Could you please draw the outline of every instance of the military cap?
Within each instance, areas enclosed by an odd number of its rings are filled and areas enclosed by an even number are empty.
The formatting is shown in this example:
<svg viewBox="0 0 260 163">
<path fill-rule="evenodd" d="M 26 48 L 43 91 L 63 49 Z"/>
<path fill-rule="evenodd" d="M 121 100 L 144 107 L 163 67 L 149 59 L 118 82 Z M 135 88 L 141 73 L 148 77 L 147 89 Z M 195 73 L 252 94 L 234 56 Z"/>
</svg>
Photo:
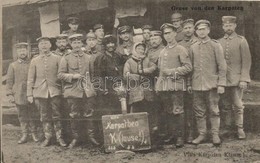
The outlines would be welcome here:
<svg viewBox="0 0 260 163">
<path fill-rule="evenodd" d="M 46 36 L 43 36 L 38 38 L 37 37 L 36 41 L 39 42 L 42 40 L 49 40 L 50 42 L 50 38 Z"/>
<path fill-rule="evenodd" d="M 157 36 L 161 36 L 162 34 L 162 32 L 160 31 L 151 31 L 150 33 L 150 37 Z"/>
<path fill-rule="evenodd" d="M 172 22 L 173 21 L 177 21 L 182 19 L 182 15 L 179 13 L 173 13 L 171 17 Z"/>
<path fill-rule="evenodd" d="M 104 29 L 103 25 L 101 24 L 95 24 L 93 28 L 94 32 L 95 31 L 98 29 Z"/>
<path fill-rule="evenodd" d="M 67 39 L 68 37 L 68 35 L 66 34 L 60 34 L 57 36 L 56 37 L 57 40 L 63 39 Z"/>
<path fill-rule="evenodd" d="M 68 23 L 73 24 L 79 24 L 79 18 L 75 17 L 68 17 L 67 19 Z"/>
<path fill-rule="evenodd" d="M 74 34 L 68 37 L 70 41 L 81 40 L 83 39 L 83 35 L 81 34 Z"/>
<path fill-rule="evenodd" d="M 161 32 L 162 31 L 166 28 L 172 28 L 175 32 L 176 30 L 176 29 L 172 24 L 168 23 L 164 23 L 160 28 Z"/>
<path fill-rule="evenodd" d="M 195 25 L 195 29 L 198 29 L 206 27 L 211 27 L 211 25 L 209 21 L 207 20 L 200 20 L 196 22 Z"/>
<path fill-rule="evenodd" d="M 144 25 L 140 28 L 142 28 L 142 30 L 147 29 L 151 30 L 153 27 L 152 25 Z"/>
<path fill-rule="evenodd" d="M 14 46 L 17 48 L 21 48 L 28 47 L 28 43 L 24 42 L 19 42 L 21 43 L 18 43 Z"/>
<path fill-rule="evenodd" d="M 223 24 L 226 23 L 236 23 L 236 19 L 238 19 L 234 16 L 223 16 L 222 19 Z"/>
<path fill-rule="evenodd" d="M 113 35 L 109 34 L 110 35 L 105 35 L 103 41 L 103 45 L 105 45 L 109 43 L 115 43 L 116 45 L 117 40 Z"/>
<path fill-rule="evenodd" d="M 91 38 L 97 38 L 94 32 L 92 31 L 94 30 L 90 30 L 88 34 L 87 32 L 86 39 Z"/>
<path fill-rule="evenodd" d="M 187 19 L 183 21 L 182 25 L 183 27 L 187 24 L 193 24 L 194 26 L 194 19 Z"/>
<path fill-rule="evenodd" d="M 126 25 L 124 26 L 122 26 L 118 28 L 118 33 L 121 34 L 126 32 L 130 32 L 131 31 L 131 27 Z"/>
</svg>

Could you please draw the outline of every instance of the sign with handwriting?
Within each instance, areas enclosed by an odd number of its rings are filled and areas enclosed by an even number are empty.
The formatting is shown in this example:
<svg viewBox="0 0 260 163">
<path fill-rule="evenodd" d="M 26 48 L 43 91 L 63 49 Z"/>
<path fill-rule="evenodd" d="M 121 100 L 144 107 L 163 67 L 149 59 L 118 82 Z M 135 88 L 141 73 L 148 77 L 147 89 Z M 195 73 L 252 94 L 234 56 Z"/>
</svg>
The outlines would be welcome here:
<svg viewBox="0 0 260 163">
<path fill-rule="evenodd" d="M 148 113 L 144 112 L 140 113 L 123 114 L 113 115 L 108 115 L 102 116 L 102 121 L 104 137 L 104 144 L 106 152 L 111 152 L 121 150 L 132 150 L 130 151 L 146 150 L 151 148 L 150 134 L 149 130 L 148 117 Z"/>
</svg>

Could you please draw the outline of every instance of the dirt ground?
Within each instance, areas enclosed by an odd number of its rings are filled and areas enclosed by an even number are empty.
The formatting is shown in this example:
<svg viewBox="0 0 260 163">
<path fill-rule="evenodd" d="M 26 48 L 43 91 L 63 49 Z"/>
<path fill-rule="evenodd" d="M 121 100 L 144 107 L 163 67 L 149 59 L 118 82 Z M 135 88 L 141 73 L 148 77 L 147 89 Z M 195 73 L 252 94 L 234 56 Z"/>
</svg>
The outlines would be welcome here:
<svg viewBox="0 0 260 163">
<path fill-rule="evenodd" d="M 260 142 L 260 134 L 247 133 L 247 139 L 243 141 L 236 140 L 232 137 L 224 140 L 223 144 L 219 147 L 214 147 L 211 143 L 207 143 L 196 146 L 192 145 L 185 145 L 185 148 L 177 149 L 171 145 L 166 145 L 159 149 L 150 151 L 145 151 L 133 153 L 112 153 L 108 154 L 104 153 L 103 149 L 101 148 L 94 147 L 88 144 L 84 144 L 74 149 L 63 148 L 57 145 L 53 145 L 49 147 L 43 147 L 31 141 L 22 145 L 17 145 L 17 141 L 20 136 L 20 131 L 19 127 L 8 124 L 2 126 L 3 139 L 2 144 L 2 148 L 4 156 L 4 162 L 7 163 L 72 163 L 107 163 L 105 162 L 116 163 L 126 162 L 135 163 L 145 162 L 154 163 L 180 163 L 184 162 L 195 163 L 213 163 L 220 162 L 227 163 L 232 162 L 243 163 L 260 162 L 260 154 L 256 153 L 251 150 L 254 145 Z"/>
</svg>

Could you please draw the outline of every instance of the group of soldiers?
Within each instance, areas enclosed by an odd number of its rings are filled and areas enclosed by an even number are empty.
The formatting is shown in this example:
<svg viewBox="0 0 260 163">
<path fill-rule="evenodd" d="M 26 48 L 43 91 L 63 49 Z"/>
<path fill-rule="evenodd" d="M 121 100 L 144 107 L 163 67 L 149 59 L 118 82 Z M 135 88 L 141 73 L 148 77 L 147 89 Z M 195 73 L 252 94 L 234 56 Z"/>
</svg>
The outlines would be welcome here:
<svg viewBox="0 0 260 163">
<path fill-rule="evenodd" d="M 21 126 L 22 136 L 18 143 L 22 144 L 28 141 L 30 132 L 34 142 L 40 142 L 36 122 L 40 118 L 45 136 L 41 146 L 50 146 L 55 135 L 60 146 L 72 148 L 79 144 L 80 135 L 82 130 L 86 130 L 89 140 L 95 145 L 100 145 L 102 140 L 97 139 L 97 133 L 102 133 L 100 125 L 101 116 L 122 113 L 120 100 L 126 97 L 128 112 L 148 112 L 150 131 L 152 138 L 152 143 L 175 143 L 175 147 L 182 147 L 185 142 L 198 145 L 207 139 L 207 129 L 210 129 L 213 145 L 221 145 L 220 132 L 220 113 L 223 117 L 221 121 L 225 124 L 221 130 L 226 133 L 231 132 L 232 125 L 231 117 L 234 117 L 238 139 L 246 139 L 243 127 L 243 111 L 244 107 L 242 102 L 243 90 L 247 88 L 250 78 L 251 57 L 248 44 L 245 38 L 236 33 L 236 16 L 222 16 L 224 36 L 218 40 L 211 39 L 209 36 L 211 25 L 208 20 L 199 20 L 195 23 L 193 19 L 183 20 L 181 13 L 174 13 L 171 17 L 172 23 L 164 23 L 159 30 L 154 30 L 152 26 L 148 24 L 142 25 L 143 35 L 143 40 L 133 42 L 132 28 L 126 25 L 117 28 L 119 43 L 114 35 L 105 35 L 103 24 L 97 24 L 87 33 L 78 29 L 79 19 L 75 17 L 68 18 L 69 30 L 63 32 L 56 37 L 57 50 L 51 51 L 52 44 L 49 37 L 43 36 L 37 39 L 40 54 L 29 59 L 28 43 L 20 43 L 16 45 L 18 60 L 10 64 L 7 77 L 7 94 L 11 101 L 15 101 L 18 111 L 18 115 Z M 72 137 L 69 143 L 64 140 L 65 130 L 70 130 Z M 87 123 L 86 128 L 82 128 L 82 123 Z M 219 109 L 220 99 L 223 106 Z M 207 120 L 211 126 L 207 126 Z M 166 45 L 162 42 L 164 38 Z M 65 123 L 68 119 L 70 123 Z"/>
</svg>

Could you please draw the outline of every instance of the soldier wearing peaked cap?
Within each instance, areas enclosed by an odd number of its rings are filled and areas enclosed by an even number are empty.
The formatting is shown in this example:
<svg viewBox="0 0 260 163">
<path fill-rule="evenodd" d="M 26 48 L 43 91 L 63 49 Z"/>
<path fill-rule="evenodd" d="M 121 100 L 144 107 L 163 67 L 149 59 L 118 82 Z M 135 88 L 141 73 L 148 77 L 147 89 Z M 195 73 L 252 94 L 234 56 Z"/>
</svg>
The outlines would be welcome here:
<svg viewBox="0 0 260 163">
<path fill-rule="evenodd" d="M 183 94 L 186 89 L 186 75 L 192 71 L 191 61 L 188 55 L 188 51 L 183 47 L 179 45 L 175 39 L 176 33 L 177 35 L 176 28 L 171 24 L 165 23 L 160 28 L 167 43 L 167 45 L 160 53 L 158 62 L 159 76 L 156 85 L 156 90 L 160 95 L 163 108 L 166 113 L 168 130 L 168 139 L 164 142 L 172 142 L 174 135 L 174 131 L 178 132 L 176 136 L 177 136 L 176 147 L 182 147 L 184 144 L 183 138 L 184 134 L 184 121 L 183 98 Z M 176 126 L 172 124 L 177 124 Z"/>
<path fill-rule="evenodd" d="M 153 27 L 150 25 L 143 25 L 142 28 L 143 34 L 144 42 L 146 45 L 146 49 L 149 50 L 151 46 L 150 43 L 150 33 Z"/>
<path fill-rule="evenodd" d="M 162 43 L 162 32 L 160 31 L 151 31 L 150 36 L 150 43 L 151 47 L 148 51 L 148 56 L 149 60 L 156 64 L 157 64 L 158 59 L 160 52 L 164 47 L 164 45 Z"/>
<path fill-rule="evenodd" d="M 132 36 L 131 31 L 132 33 L 131 27 L 127 25 L 123 25 L 125 26 L 122 26 L 118 28 L 119 40 L 119 44 L 116 49 L 116 53 L 122 58 L 123 58 L 123 65 L 126 61 L 126 60 L 130 58 L 132 53 L 133 45 Z"/>
<path fill-rule="evenodd" d="M 44 132 L 45 136 L 45 140 L 42 144 L 42 146 L 50 146 L 53 135 L 52 132 L 54 129 L 58 143 L 62 146 L 67 146 L 63 139 L 62 135 L 61 116 L 61 104 L 62 96 L 61 81 L 57 78 L 59 62 L 60 62 L 60 56 L 55 55 L 50 51 L 51 45 L 50 41 L 48 37 L 41 37 L 37 39 L 38 43 L 39 51 L 40 54 L 36 57 L 32 59 L 29 69 L 27 85 L 27 97 L 29 102 L 32 103 L 34 99 L 36 105 L 40 111 L 41 116 L 41 120 L 43 123 Z"/>
<path fill-rule="evenodd" d="M 176 41 L 179 42 L 183 40 L 184 36 L 183 32 L 181 31 L 183 30 L 182 25 L 181 25 L 183 21 L 182 19 L 182 15 L 179 13 L 173 13 L 171 17 L 172 24 L 176 29 L 177 30 Z"/>
<path fill-rule="evenodd" d="M 18 60 L 10 64 L 9 67 L 7 74 L 7 81 L 6 79 L 7 88 L 6 93 L 11 102 L 14 102 L 18 111 L 18 117 L 20 124 L 22 133 L 22 137 L 21 138 L 18 142 L 18 144 L 22 144 L 27 142 L 28 141 L 29 133 L 31 132 L 32 137 L 35 142 L 39 141 L 37 134 L 37 120 L 39 120 L 39 113 L 33 104 L 30 104 L 27 99 L 26 93 L 27 85 L 27 80 L 30 61 L 29 60 L 29 55 L 28 44 L 24 42 L 22 42 L 15 45 L 17 54 L 18 56 Z"/>
<path fill-rule="evenodd" d="M 105 50 L 105 48 L 102 42 L 104 37 L 104 26 L 101 24 L 95 24 L 93 28 L 93 30 L 96 36 L 97 42 L 96 49 L 99 53 L 103 53 Z"/>
<path fill-rule="evenodd" d="M 195 27 L 197 35 L 199 40 L 191 46 L 190 52 L 193 68 L 191 76 L 191 81 L 187 83 L 189 84 L 188 90 L 193 92 L 193 107 L 195 115 L 197 127 L 199 134 L 197 138 L 192 141 L 193 144 L 200 144 L 206 137 L 207 130 L 206 123 L 206 117 L 209 116 L 211 127 L 212 141 L 214 145 L 219 145 L 221 142 L 219 135 L 220 120 L 218 103 L 219 101 L 219 94 L 223 94 L 225 90 L 226 82 L 226 63 L 224 58 L 223 49 L 218 41 L 211 39 L 208 35 L 210 31 L 210 22 L 207 20 L 200 20 L 195 23 Z M 207 109 L 209 111 L 207 114 Z"/>
<path fill-rule="evenodd" d="M 67 52 L 68 40 L 68 35 L 66 34 L 58 34 L 60 35 L 56 36 L 56 44 L 57 48 L 54 52 L 54 54 L 61 56 L 64 56 L 68 51 Z"/>
<path fill-rule="evenodd" d="M 71 17 L 67 18 L 68 25 L 70 29 L 67 30 L 62 32 L 62 34 L 68 34 L 66 35 L 70 36 L 74 34 L 78 33 L 83 35 L 83 38 L 85 38 L 86 32 L 82 30 L 78 29 L 80 23 L 79 22 L 79 18 L 75 17 Z"/>
<path fill-rule="evenodd" d="M 243 128 L 243 112 L 244 106 L 242 100 L 243 94 L 243 90 L 246 89 L 250 80 L 251 55 L 247 41 L 244 37 L 237 34 L 235 30 L 237 26 L 236 21 L 236 17 L 232 16 L 223 16 L 222 19 L 223 25 L 223 29 L 225 33 L 224 37 L 218 40 L 222 46 L 224 50 L 224 55 L 226 60 L 227 66 L 227 85 L 225 93 L 221 98 L 224 106 L 222 111 L 223 115 L 224 124 L 225 126 L 223 134 L 228 133 L 231 127 L 232 108 L 234 109 L 236 128 L 237 126 L 238 139 L 245 139 L 246 137 Z"/>
<path fill-rule="evenodd" d="M 58 78 L 63 81 L 65 85 L 64 88 L 64 96 L 67 100 L 70 111 L 69 115 L 71 119 L 71 129 L 73 138 L 68 148 L 73 148 L 78 144 L 79 138 L 79 131 L 80 131 L 78 119 L 79 118 L 83 117 L 88 126 L 87 130 L 90 141 L 95 145 L 100 145 L 95 139 L 94 130 L 95 130 L 93 122 L 93 117 L 96 113 L 96 98 L 95 100 L 96 93 L 91 82 L 90 75 L 91 70 L 90 63 L 90 56 L 86 54 L 82 51 L 83 42 L 83 38 L 82 34 L 74 34 L 69 37 L 69 41 L 72 48 L 71 52 L 62 58 L 60 64 L 58 74 Z"/>
<path fill-rule="evenodd" d="M 192 94 L 185 92 L 184 101 L 185 119 L 185 126 L 186 124 L 185 130 L 186 128 L 185 135 L 187 143 L 191 143 L 193 139 L 194 122 L 194 117 L 192 107 Z M 183 30 L 184 38 L 179 44 L 186 48 L 189 52 L 190 49 L 190 46 L 196 42 L 197 40 L 197 39 L 194 34 L 195 29 L 194 28 L 194 20 L 192 19 L 187 19 L 183 21 L 182 26 Z"/>
</svg>

